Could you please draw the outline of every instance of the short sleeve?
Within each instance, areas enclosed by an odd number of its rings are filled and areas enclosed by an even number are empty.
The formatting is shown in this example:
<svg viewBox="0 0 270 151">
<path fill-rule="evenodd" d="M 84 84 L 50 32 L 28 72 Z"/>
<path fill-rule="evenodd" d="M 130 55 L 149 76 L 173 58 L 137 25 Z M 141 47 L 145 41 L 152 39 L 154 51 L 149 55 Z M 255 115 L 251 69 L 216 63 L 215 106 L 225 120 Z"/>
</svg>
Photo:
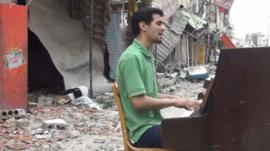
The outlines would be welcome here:
<svg viewBox="0 0 270 151">
<path fill-rule="evenodd" d="M 121 74 L 123 78 L 122 81 L 127 93 L 129 98 L 134 97 L 132 96 L 142 95 L 146 93 L 144 83 L 142 77 L 142 70 L 138 58 L 134 55 L 135 56 L 131 56 L 124 61 L 121 70 Z"/>
</svg>

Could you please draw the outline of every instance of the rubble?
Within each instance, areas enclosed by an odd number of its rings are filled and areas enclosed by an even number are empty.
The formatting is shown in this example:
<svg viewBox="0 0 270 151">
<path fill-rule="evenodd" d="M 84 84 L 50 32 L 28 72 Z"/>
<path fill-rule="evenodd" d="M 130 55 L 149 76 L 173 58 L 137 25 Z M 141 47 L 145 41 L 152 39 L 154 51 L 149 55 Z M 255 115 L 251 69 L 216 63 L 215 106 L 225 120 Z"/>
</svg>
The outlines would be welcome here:
<svg viewBox="0 0 270 151">
<path fill-rule="evenodd" d="M 2 141 L 0 141 L 0 151 L 4 151 L 5 145 L 6 144 Z"/>
<path fill-rule="evenodd" d="M 61 119 L 50 119 L 52 120 L 47 120 L 43 122 L 47 125 L 46 126 L 50 127 L 49 128 L 53 127 L 58 129 L 61 128 L 59 129 L 64 129 L 68 124 L 65 120 Z"/>
<path fill-rule="evenodd" d="M 0 120 L 0 151 L 22 150 L 27 151 L 56 151 L 60 150 L 65 151 L 75 151 L 84 150 L 95 151 L 106 150 L 115 151 L 124 150 L 122 139 L 121 125 L 118 116 L 118 112 L 114 103 L 113 95 L 110 91 L 102 95 L 95 98 L 91 98 L 91 104 L 95 104 L 95 106 L 89 106 L 87 103 L 75 104 L 70 101 L 66 101 L 66 97 L 54 95 L 32 94 L 29 95 L 29 109 L 30 113 L 26 113 L 25 117 L 17 118 L 10 118 L 6 120 Z M 190 99 L 196 99 L 198 93 L 203 91 L 203 81 L 200 81 L 192 83 L 181 76 L 181 71 L 172 74 L 164 73 L 160 73 L 158 80 L 159 89 L 161 93 L 171 94 Z M 166 117 L 179 117 L 186 116 L 190 113 L 183 109 L 171 108 L 162 109 L 162 115 Z"/>
<path fill-rule="evenodd" d="M 18 108 L 18 109 L 1 110 L 0 111 L 0 119 L 3 119 L 16 118 L 24 117 L 26 114 L 25 110 L 23 109 Z"/>
<path fill-rule="evenodd" d="M 72 130 L 74 131 L 68 132 L 68 137 L 71 138 L 75 138 L 79 136 L 80 136 L 80 131 L 76 130 Z"/>
<path fill-rule="evenodd" d="M 46 97 L 42 95 L 42 96 L 39 97 L 37 101 L 38 103 L 38 105 L 43 106 L 48 106 L 52 104 L 53 102 L 53 98 L 51 97 Z"/>
</svg>

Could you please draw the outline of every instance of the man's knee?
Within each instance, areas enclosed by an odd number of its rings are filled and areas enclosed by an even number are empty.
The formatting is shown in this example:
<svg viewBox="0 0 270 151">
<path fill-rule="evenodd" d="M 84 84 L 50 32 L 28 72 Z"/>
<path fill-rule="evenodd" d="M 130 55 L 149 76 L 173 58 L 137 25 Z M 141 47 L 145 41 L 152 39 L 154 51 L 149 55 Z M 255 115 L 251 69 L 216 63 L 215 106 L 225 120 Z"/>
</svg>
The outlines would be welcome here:
<svg viewBox="0 0 270 151">
<path fill-rule="evenodd" d="M 148 129 L 139 140 L 139 141 L 134 144 L 134 146 L 139 147 L 153 147 L 160 148 L 162 147 L 161 142 L 161 130 L 159 124 L 158 126 L 154 126 Z"/>
</svg>

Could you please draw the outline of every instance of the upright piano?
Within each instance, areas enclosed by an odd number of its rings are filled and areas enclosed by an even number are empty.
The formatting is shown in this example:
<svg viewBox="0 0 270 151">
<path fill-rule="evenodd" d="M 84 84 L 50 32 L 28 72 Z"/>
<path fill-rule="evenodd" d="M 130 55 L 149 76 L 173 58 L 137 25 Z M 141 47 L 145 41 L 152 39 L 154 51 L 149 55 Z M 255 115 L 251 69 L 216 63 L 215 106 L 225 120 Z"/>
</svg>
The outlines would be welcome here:
<svg viewBox="0 0 270 151">
<path fill-rule="evenodd" d="M 208 93 L 204 99 L 205 106 L 200 113 L 194 116 L 183 118 L 178 118 L 164 119 L 161 124 L 162 136 L 162 142 L 164 147 L 182 151 L 270 151 L 270 48 L 239 48 L 237 49 L 223 49 L 220 54 L 215 77 L 213 84 L 207 91 Z"/>
</svg>

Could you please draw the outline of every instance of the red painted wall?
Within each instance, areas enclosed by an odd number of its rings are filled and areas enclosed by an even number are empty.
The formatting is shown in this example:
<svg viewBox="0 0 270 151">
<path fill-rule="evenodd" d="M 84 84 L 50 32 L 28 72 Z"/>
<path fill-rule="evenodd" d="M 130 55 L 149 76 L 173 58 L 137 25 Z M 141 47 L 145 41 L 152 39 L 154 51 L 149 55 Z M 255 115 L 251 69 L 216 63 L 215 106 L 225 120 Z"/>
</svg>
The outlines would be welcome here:
<svg viewBox="0 0 270 151">
<path fill-rule="evenodd" d="M 27 8 L 26 6 L 10 4 L 0 4 L 0 109 L 10 109 L 21 108 L 26 109 L 27 105 L 27 36 L 27 31 L 28 21 Z"/>
</svg>

